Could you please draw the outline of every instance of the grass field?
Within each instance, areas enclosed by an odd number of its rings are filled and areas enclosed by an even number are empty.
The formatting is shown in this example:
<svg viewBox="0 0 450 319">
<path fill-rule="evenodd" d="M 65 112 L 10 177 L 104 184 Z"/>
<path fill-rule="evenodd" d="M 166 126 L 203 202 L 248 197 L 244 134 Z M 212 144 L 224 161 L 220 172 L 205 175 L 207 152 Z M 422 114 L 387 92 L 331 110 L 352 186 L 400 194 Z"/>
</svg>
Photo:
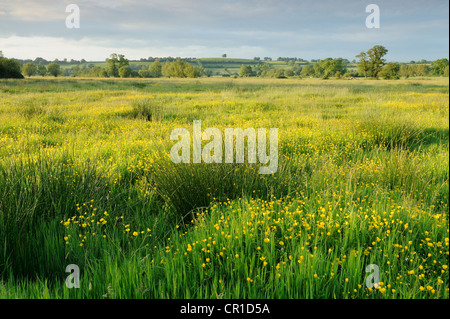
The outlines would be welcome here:
<svg viewBox="0 0 450 319">
<path fill-rule="evenodd" d="M 197 79 L 40 79 L 0 80 L 0 298 L 394 298 L 449 298 L 449 83 L 448 78 L 425 78 L 393 81 L 294 79 L 273 80 L 256 78 L 250 79 L 201 78 Z M 260 176 L 257 164 L 173 164 L 168 154 L 174 142 L 169 139 L 172 130 L 181 126 L 191 131 L 194 120 L 202 120 L 202 128 L 279 128 L 279 164 L 277 174 Z M 69 289 L 65 283 L 68 264 L 77 264 L 81 271 L 80 288 Z M 371 264 L 379 266 L 379 285 L 368 289 L 366 267 Z"/>
</svg>

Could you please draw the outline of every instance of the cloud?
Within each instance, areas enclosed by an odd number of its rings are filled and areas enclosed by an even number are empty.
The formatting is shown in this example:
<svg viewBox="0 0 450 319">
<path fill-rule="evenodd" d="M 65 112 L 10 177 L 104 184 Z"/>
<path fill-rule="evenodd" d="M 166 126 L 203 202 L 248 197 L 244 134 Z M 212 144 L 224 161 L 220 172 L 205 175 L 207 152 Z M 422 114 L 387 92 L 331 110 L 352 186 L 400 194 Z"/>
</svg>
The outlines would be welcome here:
<svg viewBox="0 0 450 319">
<path fill-rule="evenodd" d="M 242 57 L 265 56 L 291 56 L 315 58 L 313 54 L 321 56 L 338 56 L 344 54 L 351 58 L 371 44 L 382 44 L 396 49 L 389 52 L 392 56 L 403 60 L 414 56 L 426 58 L 448 56 L 448 1 L 430 0 L 425 4 L 417 0 L 377 1 L 381 11 L 381 29 L 367 29 L 365 25 L 367 1 L 357 0 L 212 0 L 153 0 L 149 1 L 127 0 L 76 0 L 81 12 L 81 29 L 69 29 L 65 28 L 65 8 L 72 0 L 26 0 L 12 1 L 0 0 L 0 50 L 14 52 L 17 56 L 33 58 L 33 55 L 74 58 L 82 50 L 86 59 L 96 59 L 107 50 L 117 51 L 124 50 L 125 55 L 140 54 L 142 58 L 150 55 L 195 56 L 211 56 L 228 52 Z M 14 39 L 21 39 L 22 52 L 14 51 Z M 419 44 L 426 44 L 421 49 Z"/>
</svg>

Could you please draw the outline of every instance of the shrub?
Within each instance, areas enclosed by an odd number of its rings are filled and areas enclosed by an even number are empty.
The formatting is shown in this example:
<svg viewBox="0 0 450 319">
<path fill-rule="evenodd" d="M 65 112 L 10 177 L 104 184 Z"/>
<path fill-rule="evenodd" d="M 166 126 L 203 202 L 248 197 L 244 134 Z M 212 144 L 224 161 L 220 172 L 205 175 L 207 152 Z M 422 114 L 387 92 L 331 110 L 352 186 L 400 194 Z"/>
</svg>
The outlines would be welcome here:
<svg viewBox="0 0 450 319">
<path fill-rule="evenodd" d="M 22 74 L 21 73 L 21 66 L 19 62 L 13 59 L 9 59 L 1 57 L 0 58 L 0 78 L 24 78 Z"/>
</svg>

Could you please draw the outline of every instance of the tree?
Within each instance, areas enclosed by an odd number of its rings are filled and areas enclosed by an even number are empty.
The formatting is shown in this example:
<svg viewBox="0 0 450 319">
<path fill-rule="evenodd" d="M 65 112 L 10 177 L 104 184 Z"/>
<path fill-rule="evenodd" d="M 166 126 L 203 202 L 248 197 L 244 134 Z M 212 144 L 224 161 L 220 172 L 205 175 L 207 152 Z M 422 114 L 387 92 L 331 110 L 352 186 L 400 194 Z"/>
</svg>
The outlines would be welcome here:
<svg viewBox="0 0 450 319">
<path fill-rule="evenodd" d="M 138 71 L 139 76 L 143 78 L 148 78 L 150 77 L 150 73 L 149 69 L 144 67 L 143 65 L 141 69 L 141 70 Z"/>
<path fill-rule="evenodd" d="M 150 65 L 149 70 L 149 77 L 156 78 L 158 78 L 162 76 L 162 64 L 161 64 L 159 59 L 157 59 Z"/>
<path fill-rule="evenodd" d="M 214 72 L 210 69 L 206 69 L 206 67 L 203 71 L 203 74 L 207 77 L 211 77 L 213 73 Z"/>
<path fill-rule="evenodd" d="M 346 72 L 345 62 L 342 58 L 334 59 L 330 58 L 326 58 L 315 63 L 313 68 L 314 70 L 314 74 L 316 77 L 320 77 L 327 78 L 330 76 L 335 76 L 338 71 L 341 75 L 342 74 Z"/>
<path fill-rule="evenodd" d="M 441 59 L 439 59 L 433 62 L 432 65 L 431 70 L 432 74 L 439 76 L 440 76 L 444 75 L 445 71 L 445 69 L 449 64 L 449 60 L 445 58 Z"/>
<path fill-rule="evenodd" d="M 107 72 L 105 68 L 101 68 L 101 69 L 98 74 L 99 77 L 107 77 Z"/>
<path fill-rule="evenodd" d="M 125 66 L 120 67 L 118 71 L 119 76 L 122 78 L 126 78 L 131 77 L 132 72 L 131 68 L 127 65 L 123 65 Z"/>
<path fill-rule="evenodd" d="M 29 77 L 36 74 L 37 70 L 37 68 L 35 64 L 31 62 L 30 62 L 28 63 L 27 63 L 22 67 L 22 71 L 24 75 Z"/>
<path fill-rule="evenodd" d="M 286 72 L 284 69 L 273 69 L 268 72 L 269 76 L 280 79 L 285 78 L 287 77 Z"/>
<path fill-rule="evenodd" d="M 119 69 L 124 66 L 128 66 L 130 61 L 123 56 L 125 55 L 119 54 L 114 53 L 110 55 L 110 58 L 106 59 L 107 64 L 106 69 L 108 76 L 117 77 L 119 76 Z"/>
<path fill-rule="evenodd" d="M 225 52 L 223 55 L 222 53 L 222 58 L 226 58 L 227 56 L 227 54 Z"/>
<path fill-rule="evenodd" d="M 48 73 L 56 77 L 61 73 L 60 65 L 54 62 L 51 62 L 47 67 Z"/>
<path fill-rule="evenodd" d="M 385 79 L 398 79 L 400 78 L 399 74 L 400 66 L 398 63 L 389 63 L 387 64 L 386 64 L 380 73 L 380 77 L 381 76 Z"/>
<path fill-rule="evenodd" d="M 310 77 L 314 75 L 314 70 L 313 66 L 312 66 L 308 64 L 303 67 L 301 72 L 301 76 L 306 77 Z"/>
<path fill-rule="evenodd" d="M 43 64 L 47 64 L 48 62 L 48 61 L 40 57 L 37 57 L 34 61 L 35 64 L 38 65 Z"/>
<path fill-rule="evenodd" d="M 386 60 L 382 58 L 387 54 L 388 50 L 385 47 L 380 45 L 376 45 L 367 51 L 367 55 L 369 59 L 370 64 L 370 68 L 369 69 L 373 78 L 377 78 L 379 74 L 383 68 L 384 65 Z"/>
<path fill-rule="evenodd" d="M 254 75 L 253 72 L 252 67 L 249 65 L 242 65 L 239 72 L 239 76 L 242 77 L 249 77 Z"/>
<path fill-rule="evenodd" d="M 411 76 L 412 76 L 411 68 L 407 65 L 406 64 L 402 64 L 399 69 L 399 74 L 401 77 L 408 78 Z"/>
<path fill-rule="evenodd" d="M 21 72 L 21 66 L 19 62 L 13 59 L 9 59 L 2 57 L 0 57 L 0 78 L 24 78 Z"/>
<path fill-rule="evenodd" d="M 301 74 L 302 68 L 300 65 L 296 64 L 292 69 L 292 72 L 295 74 L 293 75 L 299 76 Z"/>
<path fill-rule="evenodd" d="M 41 76 L 45 76 L 48 72 L 46 67 L 43 65 L 38 65 L 37 70 L 37 74 Z"/>
<path fill-rule="evenodd" d="M 418 76 L 427 76 L 429 73 L 429 67 L 425 64 L 412 64 L 408 65 L 406 64 L 402 64 L 399 69 L 399 75 L 406 78 Z"/>
<path fill-rule="evenodd" d="M 419 64 L 415 66 L 416 68 L 416 74 L 419 76 L 427 76 L 429 73 L 429 67 L 425 64 Z"/>
<path fill-rule="evenodd" d="M 72 70 L 73 76 L 78 77 L 76 76 L 80 76 L 81 70 L 79 66 L 76 65 L 72 67 Z"/>
<path fill-rule="evenodd" d="M 270 68 L 269 64 L 261 64 L 256 67 L 256 74 L 257 76 L 261 76 L 263 77 L 267 76 L 267 72 L 271 69 Z"/>
<path fill-rule="evenodd" d="M 189 63 L 185 61 L 181 61 L 179 58 L 175 61 L 171 62 L 165 62 L 162 66 L 162 75 L 168 77 L 177 77 L 184 78 L 189 77 L 193 78 L 201 76 L 201 69 L 197 66 L 193 66 Z"/>
<path fill-rule="evenodd" d="M 369 61 L 367 55 L 363 50 L 359 55 L 356 55 L 356 58 L 360 59 L 356 63 L 357 67 L 361 74 L 363 74 L 365 78 L 367 78 L 367 74 L 369 70 L 370 66 Z"/>
<path fill-rule="evenodd" d="M 185 61 L 183 61 L 183 72 L 186 77 L 192 78 L 196 78 L 201 76 L 202 72 L 202 68 L 198 66 L 193 66 L 189 63 Z"/>
<path fill-rule="evenodd" d="M 117 54 L 114 53 L 109 56 L 111 57 L 106 59 L 107 64 L 106 68 L 108 76 L 112 77 L 116 77 L 119 75 L 118 72 L 118 65 L 117 67 L 118 61 Z"/>
</svg>

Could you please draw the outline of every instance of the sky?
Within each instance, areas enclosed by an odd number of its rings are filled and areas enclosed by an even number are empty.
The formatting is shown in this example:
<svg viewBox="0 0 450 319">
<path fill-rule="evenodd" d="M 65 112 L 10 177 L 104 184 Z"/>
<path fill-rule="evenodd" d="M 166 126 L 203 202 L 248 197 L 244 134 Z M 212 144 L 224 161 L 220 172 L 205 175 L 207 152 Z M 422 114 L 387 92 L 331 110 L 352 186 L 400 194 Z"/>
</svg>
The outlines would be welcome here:
<svg viewBox="0 0 450 319">
<path fill-rule="evenodd" d="M 430 60 L 449 57 L 449 0 L 443 0 L 268 0 L 21 0 L 0 0 L 0 50 L 6 58 L 33 59 L 40 57 L 50 60 L 67 58 L 76 60 L 103 61 L 112 53 L 124 54 L 130 60 L 151 57 L 221 57 L 223 53 L 232 58 L 277 57 L 296 57 L 305 59 L 344 58 L 351 60 L 362 51 L 366 51 L 375 45 L 382 45 L 389 49 L 386 60 L 404 62 L 423 59 Z M 371 14 L 366 12 L 368 4 L 377 4 L 380 10 L 380 28 L 366 28 L 366 18 Z M 76 4 L 80 11 L 80 28 L 66 28 L 66 20 L 71 13 L 65 11 L 68 4 Z"/>
</svg>

